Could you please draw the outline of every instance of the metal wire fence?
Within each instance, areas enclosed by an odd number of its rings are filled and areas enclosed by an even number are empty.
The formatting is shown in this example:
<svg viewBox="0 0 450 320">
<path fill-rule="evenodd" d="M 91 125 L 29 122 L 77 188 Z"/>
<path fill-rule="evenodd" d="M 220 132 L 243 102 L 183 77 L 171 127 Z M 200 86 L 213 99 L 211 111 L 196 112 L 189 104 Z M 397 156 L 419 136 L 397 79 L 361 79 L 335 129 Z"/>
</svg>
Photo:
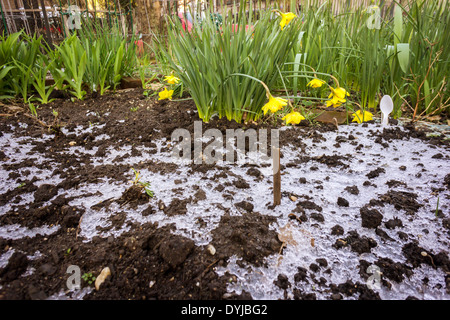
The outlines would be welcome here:
<svg viewBox="0 0 450 320">
<path fill-rule="evenodd" d="M 0 34 L 8 34 L 17 32 L 21 30 L 30 35 L 43 35 L 49 43 L 61 41 L 66 37 L 75 29 L 73 21 L 78 21 L 82 22 L 89 20 L 97 23 L 110 25 L 115 24 L 121 27 L 119 29 L 125 35 L 133 31 L 133 11 L 135 11 L 136 7 L 132 0 L 113 1 L 81 0 L 0 0 Z"/>
</svg>

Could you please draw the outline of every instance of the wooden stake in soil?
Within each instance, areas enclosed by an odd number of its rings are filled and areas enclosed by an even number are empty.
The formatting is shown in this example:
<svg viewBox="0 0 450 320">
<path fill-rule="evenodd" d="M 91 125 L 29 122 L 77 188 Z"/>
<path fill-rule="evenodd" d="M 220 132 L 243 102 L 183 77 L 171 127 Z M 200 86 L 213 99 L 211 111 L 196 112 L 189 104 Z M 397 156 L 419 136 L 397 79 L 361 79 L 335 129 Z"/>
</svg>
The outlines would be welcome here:
<svg viewBox="0 0 450 320">
<path fill-rule="evenodd" d="M 274 206 L 282 204 L 281 203 L 281 181 L 280 160 L 280 149 L 278 148 L 273 147 L 272 149 L 273 167 L 273 186 L 274 202 Z"/>
<path fill-rule="evenodd" d="M 48 17 L 45 6 L 44 0 L 41 0 L 41 5 L 44 23 L 45 24 L 46 38 L 47 42 L 49 45 L 52 50 L 53 48 L 52 37 L 51 37 L 49 21 L 48 22 Z"/>
</svg>

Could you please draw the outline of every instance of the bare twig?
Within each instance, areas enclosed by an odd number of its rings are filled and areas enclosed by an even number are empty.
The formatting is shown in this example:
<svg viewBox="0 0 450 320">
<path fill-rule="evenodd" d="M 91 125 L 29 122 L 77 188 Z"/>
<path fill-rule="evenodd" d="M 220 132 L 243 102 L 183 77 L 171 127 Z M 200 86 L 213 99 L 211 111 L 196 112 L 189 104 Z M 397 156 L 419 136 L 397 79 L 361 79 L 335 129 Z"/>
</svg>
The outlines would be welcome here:
<svg viewBox="0 0 450 320">
<path fill-rule="evenodd" d="M 447 103 L 450 99 L 450 97 L 443 105 L 442 103 L 443 95 L 440 94 L 443 90 L 445 86 L 447 83 L 445 80 L 445 76 L 441 86 L 436 95 L 426 108 L 418 117 L 422 117 L 423 114 L 427 112 L 427 111 L 435 100 L 439 97 L 441 97 L 441 106 L 438 108 L 434 110 L 429 114 L 424 117 L 425 118 L 429 117 L 436 113 L 436 112 L 446 108 L 449 106 Z"/>
<path fill-rule="evenodd" d="M 208 272 L 210 268 L 218 262 L 221 260 L 219 259 L 216 260 L 207 266 L 203 272 L 202 273 L 200 277 L 200 279 L 203 278 L 204 275 Z"/>
</svg>

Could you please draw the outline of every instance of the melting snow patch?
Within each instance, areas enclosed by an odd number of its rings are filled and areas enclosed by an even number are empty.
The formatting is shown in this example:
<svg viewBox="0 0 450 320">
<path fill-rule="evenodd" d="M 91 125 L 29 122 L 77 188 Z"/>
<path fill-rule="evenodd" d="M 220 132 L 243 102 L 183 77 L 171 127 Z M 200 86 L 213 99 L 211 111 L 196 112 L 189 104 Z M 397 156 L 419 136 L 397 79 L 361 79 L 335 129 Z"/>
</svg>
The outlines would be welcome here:
<svg viewBox="0 0 450 320">
<path fill-rule="evenodd" d="M 48 235 L 52 234 L 58 230 L 59 230 L 60 226 L 52 226 L 54 227 L 44 226 L 31 229 L 23 227 L 17 224 L 8 225 L 0 226 L 0 237 L 6 239 L 10 239 L 14 240 L 19 239 L 26 237 L 32 238 L 39 234 L 42 235 Z"/>
</svg>

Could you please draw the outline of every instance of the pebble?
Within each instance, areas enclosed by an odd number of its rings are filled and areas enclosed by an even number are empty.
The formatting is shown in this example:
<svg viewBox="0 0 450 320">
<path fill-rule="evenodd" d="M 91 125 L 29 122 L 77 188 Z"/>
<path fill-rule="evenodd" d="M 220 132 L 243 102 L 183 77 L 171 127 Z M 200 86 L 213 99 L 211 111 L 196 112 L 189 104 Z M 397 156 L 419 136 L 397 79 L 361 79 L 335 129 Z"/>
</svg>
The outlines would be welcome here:
<svg viewBox="0 0 450 320">
<path fill-rule="evenodd" d="M 96 278 L 95 283 L 95 287 L 98 292 L 99 289 L 101 284 L 105 281 L 107 277 L 111 275 L 111 272 L 109 267 L 107 267 L 103 269 L 98 277 Z"/>
<path fill-rule="evenodd" d="M 206 249 L 208 250 L 208 251 L 211 255 L 215 255 L 216 251 L 215 247 L 213 245 L 209 244 Z"/>
</svg>

